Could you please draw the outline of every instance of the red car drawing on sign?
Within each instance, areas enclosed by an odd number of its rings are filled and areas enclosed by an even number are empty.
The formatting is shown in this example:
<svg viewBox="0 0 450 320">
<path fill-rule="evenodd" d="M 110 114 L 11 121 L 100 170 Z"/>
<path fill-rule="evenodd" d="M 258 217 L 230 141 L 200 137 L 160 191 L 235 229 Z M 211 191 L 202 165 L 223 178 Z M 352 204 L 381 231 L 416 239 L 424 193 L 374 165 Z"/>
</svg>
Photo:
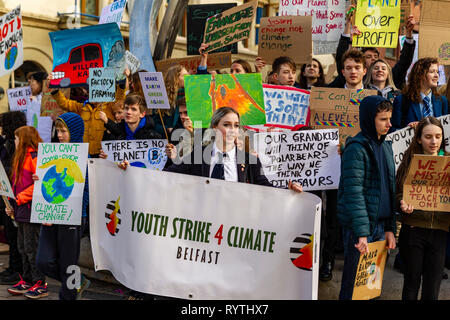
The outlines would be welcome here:
<svg viewBox="0 0 450 320">
<path fill-rule="evenodd" d="M 101 45 L 97 43 L 89 43 L 75 48 L 71 50 L 68 61 L 55 67 L 53 71 L 54 79 L 50 81 L 50 85 L 64 87 L 80 85 L 86 85 L 89 75 L 89 69 L 103 67 L 103 57 Z M 74 78 L 77 80 L 76 83 L 72 82 Z"/>
</svg>

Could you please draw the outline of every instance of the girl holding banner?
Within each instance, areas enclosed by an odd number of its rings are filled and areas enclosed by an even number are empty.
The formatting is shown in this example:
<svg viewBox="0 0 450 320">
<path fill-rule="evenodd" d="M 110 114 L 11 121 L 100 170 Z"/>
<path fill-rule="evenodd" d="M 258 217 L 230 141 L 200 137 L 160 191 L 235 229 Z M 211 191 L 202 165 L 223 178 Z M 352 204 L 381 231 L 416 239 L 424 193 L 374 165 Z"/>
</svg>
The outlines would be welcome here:
<svg viewBox="0 0 450 320">
<path fill-rule="evenodd" d="M 403 200 L 403 185 L 407 176 L 409 167 L 413 154 L 421 154 L 437 156 L 445 154 L 444 130 L 440 121 L 433 117 L 426 117 L 419 122 L 415 131 L 415 136 L 406 152 L 397 172 L 396 186 L 397 192 L 397 197 L 402 215 L 402 225 L 399 240 L 400 253 L 404 266 L 404 282 L 402 296 L 402 300 L 417 300 L 420 286 L 422 281 L 421 300 L 438 300 L 440 286 L 445 262 L 447 238 L 450 225 L 450 214 L 446 212 L 424 211 L 414 209 L 414 207 Z"/>
</svg>

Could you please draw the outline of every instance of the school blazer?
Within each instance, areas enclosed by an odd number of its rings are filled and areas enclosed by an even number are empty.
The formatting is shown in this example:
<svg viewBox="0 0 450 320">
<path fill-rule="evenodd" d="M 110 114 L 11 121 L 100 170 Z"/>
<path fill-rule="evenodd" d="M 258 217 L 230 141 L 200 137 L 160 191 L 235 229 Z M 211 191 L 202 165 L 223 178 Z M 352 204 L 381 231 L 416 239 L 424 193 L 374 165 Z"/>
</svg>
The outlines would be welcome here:
<svg viewBox="0 0 450 320">
<path fill-rule="evenodd" d="M 258 158 L 253 156 L 246 152 L 237 149 L 236 156 L 237 154 L 237 168 L 238 182 L 241 182 L 266 186 L 272 186 L 263 172 L 261 163 Z M 173 164 L 164 169 L 164 171 L 186 174 L 197 176 L 209 177 L 210 173 L 211 153 L 204 154 L 205 147 L 202 147 L 202 162 L 198 164 L 194 164 L 194 158 L 195 150 L 182 159 L 181 164 Z M 203 158 L 207 156 L 207 159 Z"/>
<path fill-rule="evenodd" d="M 407 101 L 408 105 L 404 121 L 402 121 L 402 100 L 406 97 L 402 94 L 395 98 L 393 103 L 394 107 L 392 117 L 392 128 L 390 132 L 406 127 L 410 122 L 420 121 L 422 118 L 422 113 L 420 108 L 420 104 L 415 102 Z M 439 117 L 448 114 L 448 102 L 445 96 L 436 97 L 433 93 L 432 98 L 433 113 L 434 117 Z"/>
</svg>

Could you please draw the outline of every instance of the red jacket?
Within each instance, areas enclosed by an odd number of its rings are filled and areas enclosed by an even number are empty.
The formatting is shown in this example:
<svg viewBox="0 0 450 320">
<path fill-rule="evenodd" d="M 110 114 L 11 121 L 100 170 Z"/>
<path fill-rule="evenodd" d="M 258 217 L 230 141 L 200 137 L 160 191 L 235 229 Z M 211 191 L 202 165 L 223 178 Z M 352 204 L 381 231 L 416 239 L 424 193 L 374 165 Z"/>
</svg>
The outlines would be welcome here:
<svg viewBox="0 0 450 320">
<path fill-rule="evenodd" d="M 31 176 L 36 173 L 37 159 L 37 151 L 31 148 L 28 148 L 24 161 L 22 168 L 22 176 L 20 180 L 14 184 L 15 174 L 13 176 L 13 186 L 12 186 L 16 199 L 16 203 L 14 207 L 14 211 L 15 219 L 20 222 L 29 222 L 31 214 L 31 204 L 33 195 L 34 187 L 34 182 Z"/>
</svg>

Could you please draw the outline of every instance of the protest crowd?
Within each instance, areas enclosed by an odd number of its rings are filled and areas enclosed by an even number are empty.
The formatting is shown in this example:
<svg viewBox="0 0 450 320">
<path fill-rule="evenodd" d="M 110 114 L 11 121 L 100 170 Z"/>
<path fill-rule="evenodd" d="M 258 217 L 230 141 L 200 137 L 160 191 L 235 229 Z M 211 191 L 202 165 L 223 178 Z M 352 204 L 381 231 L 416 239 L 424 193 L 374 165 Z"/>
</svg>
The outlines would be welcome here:
<svg viewBox="0 0 450 320">
<path fill-rule="evenodd" d="M 189 57 L 156 61 L 154 66 L 143 64 L 144 59 L 106 29 L 90 32 L 95 26 L 51 32 L 55 68 L 48 72 L 30 72 L 27 76 L 29 88 L 26 98 L 29 106 L 37 106 L 38 112 L 32 115 L 33 108 L 14 108 L 10 99 L 10 111 L 0 114 L 0 158 L 4 171 L 0 212 L 3 234 L 9 247 L 8 267 L 0 275 L 0 285 L 8 285 L 9 294 L 35 299 L 48 296 L 47 278 L 60 280 L 59 300 L 79 300 L 91 281 L 82 273 L 75 287 L 71 285 L 69 268 L 79 264 L 82 237 L 90 237 L 95 260 L 99 247 L 107 247 L 94 235 L 100 226 L 114 241 L 126 232 L 125 214 L 130 216 L 130 231 L 156 235 L 158 223 L 135 212 L 124 212 L 129 203 L 122 194 L 107 205 L 106 217 L 97 204 L 98 166 L 115 174 L 105 178 L 105 189 L 143 188 L 139 181 L 132 187 L 134 176 L 147 177 L 148 171 L 155 171 L 155 179 L 183 181 L 187 200 L 215 207 L 188 222 L 184 239 L 207 243 L 208 235 L 221 235 L 204 223 L 223 201 L 230 200 L 227 192 L 243 184 L 250 184 L 246 190 L 280 192 L 293 201 L 302 201 L 310 192 L 322 209 L 311 225 L 320 236 L 312 239 L 318 247 L 309 265 L 293 261 L 298 270 L 308 270 L 315 292 L 319 281 L 326 282 L 332 280 L 337 252 L 343 252 L 344 260 L 339 300 L 357 299 L 355 291 L 371 280 L 361 280 L 361 260 L 376 258 L 376 273 L 383 270 L 386 259 L 395 259 L 394 266 L 404 277 L 401 300 L 438 300 L 441 282 L 448 278 L 446 268 L 450 269 L 450 138 L 449 113 L 450 84 L 439 84 L 440 52 L 413 60 L 418 44 L 413 36 L 418 23 L 412 15 L 405 16 L 402 29 L 399 21 L 384 34 L 359 23 L 364 1 L 359 0 L 344 9 L 342 30 L 332 48 L 336 66 L 336 75 L 327 83 L 314 32 L 314 17 L 289 13 L 268 18 L 260 23 L 260 48 L 256 60 L 230 59 L 227 67 L 214 68 L 215 54 L 230 54 L 232 44 L 247 38 L 254 19 L 256 1 L 224 9 L 221 16 L 205 17 L 205 36 L 197 49 L 198 63 L 192 68 Z M 145 291 L 132 279 L 122 285 L 131 288 L 127 300 L 150 300 L 173 297 L 164 290 L 164 279 L 143 279 L 150 289 Z M 111 34 L 108 50 L 100 43 L 100 56 L 109 51 L 109 60 L 98 64 L 99 54 L 89 37 L 70 48 L 66 39 L 77 37 L 76 32 Z M 256 252 L 276 252 L 280 232 L 255 231 L 250 247 Z M 188 198 L 202 178 L 222 181 L 214 197 L 226 199 L 204 199 L 203 195 Z M 405 37 L 399 58 L 393 66 L 380 56 L 380 47 L 397 47 L 399 32 Z M 220 265 L 224 252 L 205 252 L 190 250 L 190 260 Z M 250 231 L 236 225 L 234 241 L 224 236 L 222 241 L 243 249 Z M 86 60 L 84 73 L 62 68 L 64 60 Z M 33 121 L 44 115 L 49 99 L 55 109 L 45 129 Z M 270 230 L 264 219 L 268 212 L 261 212 L 258 217 L 246 217 L 252 226 L 260 224 Z M 264 200 L 242 194 L 251 207 L 259 200 L 265 209 Z M 178 247 L 177 258 L 187 260 L 189 249 Z M 167 221 L 161 214 L 159 236 L 165 235 Z M 97 26 L 118 30 L 116 22 Z M 298 208 L 303 216 L 313 217 L 314 213 Z M 286 220 L 283 226 L 295 228 L 294 221 Z M 301 38 L 290 39 L 293 27 Z M 142 198 L 155 197 L 149 188 Z M 174 226 L 183 212 L 175 212 Z M 381 242 L 381 249 L 375 252 L 372 246 Z M 115 244 L 125 252 L 127 243 Z M 383 3 L 374 4 L 383 13 Z M 13 26 L 7 18 L 0 22 Z M 387 251 L 398 248 L 397 255 Z M 380 19 L 382 27 L 390 24 Z M 246 216 L 246 206 L 239 215 Z M 179 286 L 187 285 L 182 277 Z M 192 181 L 186 175 L 199 177 Z M 211 299 L 223 297 L 212 294 Z"/>
</svg>

